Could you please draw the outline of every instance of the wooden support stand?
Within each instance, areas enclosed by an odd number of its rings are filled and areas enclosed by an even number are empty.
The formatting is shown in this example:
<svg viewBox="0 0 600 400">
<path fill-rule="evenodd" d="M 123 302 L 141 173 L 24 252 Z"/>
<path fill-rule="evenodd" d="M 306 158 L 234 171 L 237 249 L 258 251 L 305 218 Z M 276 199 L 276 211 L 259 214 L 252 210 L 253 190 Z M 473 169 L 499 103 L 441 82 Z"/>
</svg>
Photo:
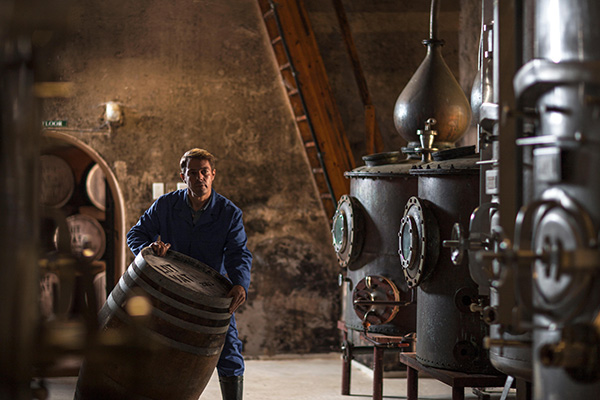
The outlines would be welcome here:
<svg viewBox="0 0 600 400">
<path fill-rule="evenodd" d="M 343 321 L 338 321 L 338 329 L 342 330 L 344 342 L 343 351 L 342 389 L 341 395 L 350 395 L 351 371 L 351 362 L 355 354 L 364 354 L 373 351 L 373 400 L 382 400 L 383 394 L 383 361 L 384 351 L 402 351 L 411 346 L 411 345 L 404 336 L 390 336 L 370 333 L 370 334 L 361 333 L 361 337 L 372 344 L 371 346 L 355 346 L 347 341 L 348 335 L 347 329 Z"/>
<path fill-rule="evenodd" d="M 439 369 L 425 366 L 417 361 L 415 353 L 400 353 L 400 361 L 407 366 L 407 400 L 418 400 L 418 373 L 423 372 L 440 381 L 452 387 L 452 400 L 464 400 L 464 387 L 503 387 L 507 378 L 506 375 L 489 375 L 469 374 L 461 372 Z"/>
</svg>

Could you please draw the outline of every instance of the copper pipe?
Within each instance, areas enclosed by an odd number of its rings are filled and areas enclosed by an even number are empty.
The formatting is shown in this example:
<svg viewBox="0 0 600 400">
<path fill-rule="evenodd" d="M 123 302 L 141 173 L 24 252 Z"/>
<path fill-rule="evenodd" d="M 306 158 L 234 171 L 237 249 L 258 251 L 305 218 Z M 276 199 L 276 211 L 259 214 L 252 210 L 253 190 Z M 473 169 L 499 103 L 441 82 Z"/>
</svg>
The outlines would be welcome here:
<svg viewBox="0 0 600 400">
<path fill-rule="evenodd" d="M 437 0 L 432 0 L 431 4 L 430 13 L 430 31 L 429 40 L 437 40 L 438 36 L 438 17 L 440 10 L 440 2 Z"/>
</svg>

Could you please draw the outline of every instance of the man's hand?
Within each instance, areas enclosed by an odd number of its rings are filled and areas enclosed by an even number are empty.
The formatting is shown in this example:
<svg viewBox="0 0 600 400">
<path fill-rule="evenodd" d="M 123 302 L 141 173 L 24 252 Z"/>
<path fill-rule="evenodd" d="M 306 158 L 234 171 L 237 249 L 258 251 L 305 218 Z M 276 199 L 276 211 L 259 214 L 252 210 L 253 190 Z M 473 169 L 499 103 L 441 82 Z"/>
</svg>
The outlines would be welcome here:
<svg viewBox="0 0 600 400">
<path fill-rule="evenodd" d="M 150 246 L 154 252 L 157 256 L 162 257 L 167 253 L 167 251 L 171 246 L 171 244 L 162 242 L 160 239 L 155 242 L 153 242 Z"/>
<path fill-rule="evenodd" d="M 246 292 L 244 288 L 240 285 L 235 285 L 228 294 L 228 297 L 233 297 L 231 304 L 229 308 L 229 313 L 233 314 L 246 300 Z"/>
</svg>

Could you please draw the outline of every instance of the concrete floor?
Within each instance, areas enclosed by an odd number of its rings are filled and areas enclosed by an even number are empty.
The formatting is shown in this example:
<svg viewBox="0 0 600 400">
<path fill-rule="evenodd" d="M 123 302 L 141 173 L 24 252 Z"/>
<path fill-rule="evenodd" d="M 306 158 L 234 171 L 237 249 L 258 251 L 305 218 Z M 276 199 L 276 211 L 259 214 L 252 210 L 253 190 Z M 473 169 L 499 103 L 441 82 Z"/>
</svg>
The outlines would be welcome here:
<svg viewBox="0 0 600 400">
<path fill-rule="evenodd" d="M 244 400 L 279 400 L 283 399 L 294 400 L 347 400 L 370 399 L 372 392 L 372 377 L 371 370 L 357 363 L 353 364 L 352 373 L 351 396 L 340 395 L 342 362 L 339 354 L 331 353 L 322 355 L 282 357 L 246 361 L 246 371 L 244 389 Z M 419 399 L 451 400 L 451 388 L 435 379 L 420 378 L 419 383 Z M 47 380 L 50 395 L 49 400 L 72 400 L 77 377 L 55 378 Z M 383 394 L 385 399 L 406 399 L 406 378 L 384 378 Z M 221 400 L 218 379 L 215 372 L 202 395 L 201 400 Z M 470 389 L 465 389 L 466 399 L 477 399 Z M 495 393 L 491 398 L 499 398 L 499 393 Z M 499 392 L 501 388 L 495 388 L 494 392 Z"/>
</svg>

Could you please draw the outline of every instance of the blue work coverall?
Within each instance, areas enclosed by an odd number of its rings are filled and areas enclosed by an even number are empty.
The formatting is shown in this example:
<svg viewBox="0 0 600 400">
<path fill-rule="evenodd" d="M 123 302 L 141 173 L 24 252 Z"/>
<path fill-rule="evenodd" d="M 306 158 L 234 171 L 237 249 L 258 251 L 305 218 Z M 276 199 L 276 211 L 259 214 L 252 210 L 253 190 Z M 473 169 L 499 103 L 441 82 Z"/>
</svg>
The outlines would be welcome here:
<svg viewBox="0 0 600 400">
<path fill-rule="evenodd" d="M 168 193 L 158 198 L 127 234 L 127 245 L 136 256 L 145 247 L 156 241 L 159 235 L 163 242 L 171 244 L 171 249 L 194 258 L 206 264 L 228 278 L 235 285 L 241 285 L 248 293 L 252 256 L 246 246 L 247 238 L 242 219 L 242 211 L 229 200 L 213 190 L 206 209 L 194 225 L 192 217 L 192 210 L 187 201 L 187 190 L 183 189 Z M 242 343 L 239 339 L 234 317 L 232 314 L 231 322 L 217 367 L 219 376 L 242 376 L 244 372 L 244 361 L 241 353 Z"/>
</svg>

